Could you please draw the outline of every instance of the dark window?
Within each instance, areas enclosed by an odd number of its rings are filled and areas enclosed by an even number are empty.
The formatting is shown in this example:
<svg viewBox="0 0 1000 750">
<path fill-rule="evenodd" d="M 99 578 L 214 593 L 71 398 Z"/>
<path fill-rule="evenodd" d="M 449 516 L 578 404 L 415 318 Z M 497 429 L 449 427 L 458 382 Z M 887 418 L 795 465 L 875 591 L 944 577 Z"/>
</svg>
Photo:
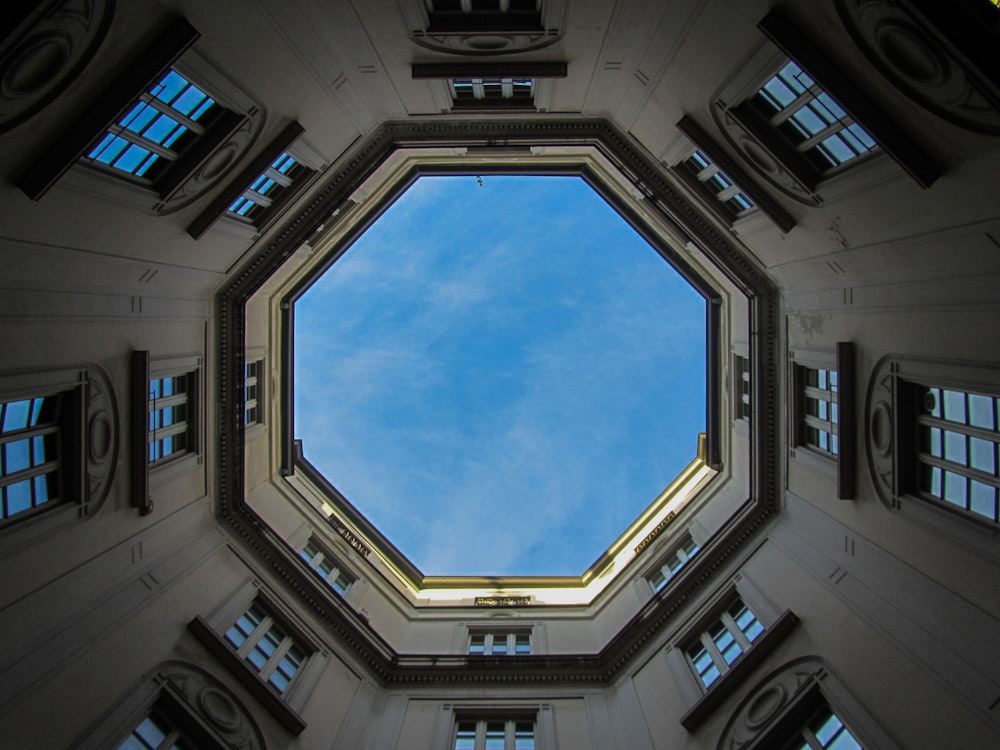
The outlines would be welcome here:
<svg viewBox="0 0 1000 750">
<path fill-rule="evenodd" d="M 763 84 L 751 102 L 769 123 L 803 155 L 815 171 L 823 173 L 878 150 L 876 142 L 862 126 L 853 120 L 835 100 L 815 83 L 811 77 L 794 62 L 789 61 L 772 77 Z"/>
<path fill-rule="evenodd" d="M 149 383 L 148 461 L 152 465 L 159 464 L 195 450 L 194 442 L 192 410 L 195 405 L 192 397 L 194 389 L 194 373 L 152 378 Z"/>
<path fill-rule="evenodd" d="M 920 494 L 992 522 L 999 521 L 997 497 L 1000 484 L 1000 432 L 1000 400 L 996 396 L 936 386 L 909 386 L 916 389 L 916 399 L 919 409 L 916 420 L 917 448 L 917 489 Z"/>
<path fill-rule="evenodd" d="M 266 215 L 274 203 L 276 198 L 292 185 L 296 178 L 309 171 L 288 152 L 282 152 L 270 165 L 267 169 L 256 178 L 242 195 L 227 208 L 231 215 L 250 221 L 256 222 Z"/>
<path fill-rule="evenodd" d="M 2 492 L 2 514 L 0 520 L 38 508 L 52 506 L 63 498 L 60 464 L 60 442 L 63 437 L 60 421 L 64 419 L 68 398 L 61 394 L 0 403 L 0 468 L 0 488 Z"/>
<path fill-rule="evenodd" d="M 84 161 L 94 166 L 109 168 L 115 173 L 140 178 L 145 182 L 153 183 L 179 159 L 194 140 L 205 134 L 223 110 L 207 93 L 174 70 L 170 70 L 153 86 L 141 95 L 119 120 L 109 128 L 86 153 Z"/>
</svg>

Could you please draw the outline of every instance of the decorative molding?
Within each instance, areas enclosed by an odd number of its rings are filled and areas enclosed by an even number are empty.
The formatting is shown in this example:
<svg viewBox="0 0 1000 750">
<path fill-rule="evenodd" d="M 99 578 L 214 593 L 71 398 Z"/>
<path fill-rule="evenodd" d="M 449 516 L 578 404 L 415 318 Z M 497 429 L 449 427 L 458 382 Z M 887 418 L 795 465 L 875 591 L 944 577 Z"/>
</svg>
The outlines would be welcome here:
<svg viewBox="0 0 1000 750">
<path fill-rule="evenodd" d="M 975 61 L 984 54 L 995 56 L 995 41 L 985 43 L 980 39 L 975 18 L 965 18 L 974 12 L 961 7 L 930 9 L 930 15 L 922 12 L 920 6 L 927 4 L 896 0 L 835 0 L 835 6 L 845 27 L 857 46 L 880 72 L 903 93 L 923 108 L 962 128 L 991 135 L 1000 135 L 1000 87 Z M 962 25 L 960 37 L 949 36 L 949 28 L 940 24 L 936 16 L 942 12 L 968 22 Z M 974 53 L 975 47 L 981 47 L 979 56 Z M 987 14 L 997 12 L 987 8 Z"/>
<path fill-rule="evenodd" d="M 344 156 L 305 203 L 261 244 L 218 293 L 216 318 L 219 362 L 216 398 L 222 416 L 218 438 L 218 517 L 277 578 L 327 625 L 331 634 L 384 684 L 526 684 L 579 683 L 604 684 L 616 677 L 690 598 L 698 593 L 776 511 L 779 492 L 778 426 L 771 420 L 754 420 L 752 485 L 749 499 L 691 564 L 685 576 L 655 596 L 598 653 L 476 659 L 474 666 L 465 657 L 398 655 L 350 606 L 323 586 L 244 501 L 244 437 L 240 419 L 246 324 L 245 305 L 250 296 L 330 219 L 392 153 L 401 148 L 430 147 L 590 145 L 617 166 L 665 223 L 686 236 L 748 296 L 752 329 L 758 338 L 753 344 L 754 402 L 764 414 L 778 411 L 779 294 L 762 268 L 683 195 L 663 170 L 635 141 L 601 118 L 487 119 L 411 120 L 386 122 Z"/>
<path fill-rule="evenodd" d="M 13 129 L 42 110 L 64 91 L 82 72 L 93 58 L 107 34 L 115 9 L 115 0 L 56 0 L 43 3 L 23 20 L 0 44 L 0 133 Z"/>
</svg>

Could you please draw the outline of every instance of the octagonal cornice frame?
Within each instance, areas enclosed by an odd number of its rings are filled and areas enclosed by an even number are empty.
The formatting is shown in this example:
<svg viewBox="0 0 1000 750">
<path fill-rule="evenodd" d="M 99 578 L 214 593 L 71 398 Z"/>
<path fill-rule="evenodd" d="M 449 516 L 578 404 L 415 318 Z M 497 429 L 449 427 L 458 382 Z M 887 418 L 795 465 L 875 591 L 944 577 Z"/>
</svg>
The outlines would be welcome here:
<svg viewBox="0 0 1000 750">
<path fill-rule="evenodd" d="M 253 248 L 246 262 L 232 273 L 216 295 L 217 400 L 221 422 L 217 441 L 216 510 L 220 523 L 285 584 L 289 593 L 325 623 L 333 637 L 384 685 L 451 684 L 606 684 L 617 676 L 683 605 L 703 590 L 777 510 L 780 493 L 779 419 L 760 418 L 751 423 L 750 497 L 675 580 L 653 598 L 597 653 L 511 657 L 428 656 L 399 654 L 364 619 L 332 591 L 324 590 L 290 549 L 247 504 L 244 491 L 243 384 L 247 301 L 295 252 L 310 240 L 395 151 L 416 147 L 488 149 L 500 164 L 506 148 L 523 156 L 526 147 L 590 146 L 611 162 L 666 225 L 698 249 L 747 297 L 750 317 L 753 400 L 756 415 L 779 414 L 780 307 L 778 289 L 750 253 L 687 199 L 667 176 L 662 166 L 631 137 L 602 118 L 551 116 L 482 119 L 445 117 L 388 121 L 350 148 L 316 185 L 314 192 Z M 709 386 L 721 391 L 719 382 Z"/>
</svg>

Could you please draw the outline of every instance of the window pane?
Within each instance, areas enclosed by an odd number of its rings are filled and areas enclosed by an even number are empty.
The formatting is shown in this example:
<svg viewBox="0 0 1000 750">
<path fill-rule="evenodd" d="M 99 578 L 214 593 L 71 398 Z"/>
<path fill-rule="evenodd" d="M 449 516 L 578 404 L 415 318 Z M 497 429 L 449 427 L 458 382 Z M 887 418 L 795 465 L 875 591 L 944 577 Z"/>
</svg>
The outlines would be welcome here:
<svg viewBox="0 0 1000 750">
<path fill-rule="evenodd" d="M 8 475 L 21 470 L 28 468 L 30 464 L 29 455 L 30 440 L 24 439 L 4 444 L 4 475 Z"/>
<path fill-rule="evenodd" d="M 966 423 L 966 405 L 965 394 L 961 392 L 945 390 L 943 393 L 944 399 L 944 418 L 948 420 L 962 423 Z"/>
<path fill-rule="evenodd" d="M 996 488 L 974 480 L 971 483 L 971 491 L 970 510 L 992 521 L 997 520 L 996 501 Z"/>
<path fill-rule="evenodd" d="M 27 427 L 29 414 L 31 406 L 31 400 L 29 400 L 6 403 L 4 411 L 3 431 L 6 432 Z"/>
<path fill-rule="evenodd" d="M 950 431 L 944 431 L 944 459 L 964 465 L 968 463 L 966 439 L 963 434 Z"/>
<path fill-rule="evenodd" d="M 7 509 L 7 516 L 12 515 L 30 509 L 32 506 L 31 480 L 25 480 L 6 487 Z"/>
<path fill-rule="evenodd" d="M 992 474 L 996 474 L 995 453 L 995 444 L 994 442 L 975 437 L 970 438 L 970 465 L 974 468 Z"/>
<path fill-rule="evenodd" d="M 535 746 L 534 739 L 534 729 L 532 724 L 528 722 L 517 722 L 515 730 L 515 750 L 534 750 Z"/>
<path fill-rule="evenodd" d="M 504 750 L 505 726 L 503 722 L 488 722 L 486 729 L 486 742 L 485 746 L 486 750 Z"/>
<path fill-rule="evenodd" d="M 456 735 L 455 750 L 475 750 L 475 741 L 476 727 L 474 722 L 459 722 Z"/>
<path fill-rule="evenodd" d="M 967 481 L 964 476 L 948 471 L 944 471 L 944 489 L 943 498 L 963 508 L 967 508 Z"/>
<path fill-rule="evenodd" d="M 977 394 L 969 394 L 969 423 L 974 426 L 981 427 L 987 429 L 995 429 L 993 403 L 993 399 L 989 397 Z"/>
</svg>

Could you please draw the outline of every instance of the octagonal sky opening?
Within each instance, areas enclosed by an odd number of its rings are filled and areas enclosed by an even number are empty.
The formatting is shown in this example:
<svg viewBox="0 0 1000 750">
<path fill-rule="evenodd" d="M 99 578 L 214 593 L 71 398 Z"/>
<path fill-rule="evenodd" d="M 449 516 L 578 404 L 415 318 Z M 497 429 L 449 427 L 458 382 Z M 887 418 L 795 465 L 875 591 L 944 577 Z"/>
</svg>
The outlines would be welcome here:
<svg viewBox="0 0 1000 750">
<path fill-rule="evenodd" d="M 695 457 L 698 433 L 706 429 L 706 301 L 580 176 L 422 176 L 407 189 L 295 303 L 295 424 L 306 458 L 426 575 L 580 575 Z"/>
</svg>

